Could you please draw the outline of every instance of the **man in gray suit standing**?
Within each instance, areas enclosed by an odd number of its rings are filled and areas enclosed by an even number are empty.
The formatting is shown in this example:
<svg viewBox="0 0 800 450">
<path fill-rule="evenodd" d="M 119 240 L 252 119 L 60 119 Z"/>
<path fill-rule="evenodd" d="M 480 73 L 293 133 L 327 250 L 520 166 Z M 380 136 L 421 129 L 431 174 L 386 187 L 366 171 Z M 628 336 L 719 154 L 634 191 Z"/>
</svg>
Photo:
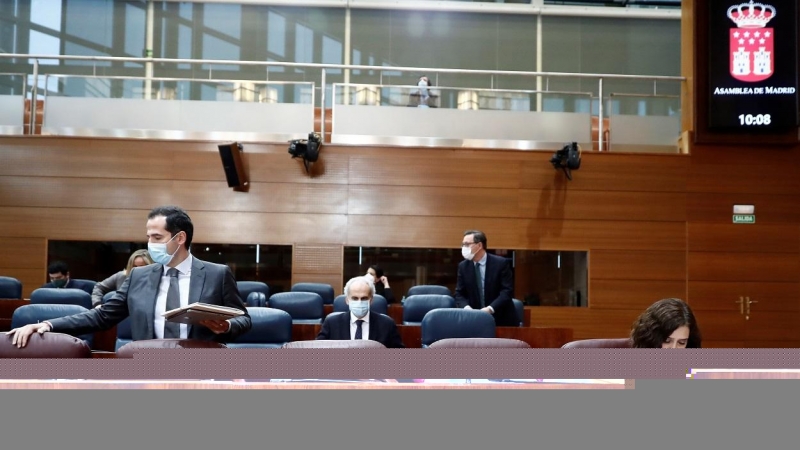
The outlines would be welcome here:
<svg viewBox="0 0 800 450">
<path fill-rule="evenodd" d="M 228 342 L 251 329 L 251 320 L 241 299 L 233 274 L 227 266 L 199 260 L 189 253 L 193 235 L 193 224 L 184 210 L 174 206 L 162 206 L 154 209 L 149 213 L 147 222 L 148 250 L 155 264 L 132 269 L 130 276 L 112 298 L 98 308 L 74 315 L 28 325 L 10 331 L 13 346 L 24 347 L 32 334 L 50 331 L 81 335 L 111 328 L 127 317 L 131 318 L 132 340 L 174 338 L 207 340 L 221 342 Z M 246 314 L 227 320 L 206 320 L 197 325 L 191 325 L 166 322 L 162 315 L 166 311 L 196 302 L 213 304 L 241 309 Z"/>
</svg>

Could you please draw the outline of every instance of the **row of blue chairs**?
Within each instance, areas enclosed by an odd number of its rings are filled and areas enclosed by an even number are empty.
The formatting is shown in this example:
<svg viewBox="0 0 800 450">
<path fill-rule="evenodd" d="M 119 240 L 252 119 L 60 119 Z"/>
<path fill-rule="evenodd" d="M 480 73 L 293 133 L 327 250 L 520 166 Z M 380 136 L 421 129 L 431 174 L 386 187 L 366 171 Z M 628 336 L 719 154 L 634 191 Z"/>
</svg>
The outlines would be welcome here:
<svg viewBox="0 0 800 450">
<path fill-rule="evenodd" d="M 291 289 L 291 292 L 306 292 L 318 294 L 322 299 L 324 305 L 335 304 L 336 297 L 332 285 L 321 283 L 310 283 L 304 282 L 294 284 Z M 452 292 L 447 287 L 438 285 L 420 285 L 411 287 L 407 293 L 407 297 L 422 295 L 441 295 L 452 296 Z M 239 281 L 237 284 L 242 298 L 245 299 L 251 294 L 255 292 L 262 292 L 267 299 L 271 298 L 269 287 L 265 283 L 249 281 Z M 249 305 L 253 307 L 258 305 Z"/>
<path fill-rule="evenodd" d="M 496 329 L 494 320 L 488 315 L 479 311 L 450 308 L 431 310 L 425 314 L 420 323 L 423 348 L 435 342 L 443 339 L 460 338 L 496 338 Z M 231 348 L 278 348 L 292 341 L 292 326 L 294 321 L 288 312 L 278 309 L 266 307 L 247 307 L 252 323 L 252 329 L 226 345 Z M 11 327 L 15 328 L 30 324 L 87 311 L 87 309 L 77 305 L 57 304 L 29 304 L 17 308 L 13 313 Z M 132 341 L 130 319 L 128 317 L 117 325 L 116 350 Z M 93 344 L 93 335 L 78 336 L 91 348 Z M 345 312 L 335 312 L 331 314 L 345 314 Z"/>
<path fill-rule="evenodd" d="M 16 278 L 4 276 L 0 276 L 0 299 L 22 299 L 22 283 Z M 70 285 L 72 289 L 76 289 L 91 295 L 92 292 L 96 283 L 95 281 L 82 279 L 71 279 Z"/>
<path fill-rule="evenodd" d="M 291 292 L 309 292 L 318 294 L 326 305 L 333 304 L 335 299 L 334 290 L 331 285 L 322 283 L 308 283 L 295 283 L 291 288 Z M 0 298 L 17 299 L 22 299 L 22 283 L 15 278 L 0 275 Z M 253 281 L 238 281 L 237 286 L 242 298 L 247 299 L 253 292 L 260 292 L 268 299 L 270 295 L 270 289 L 266 283 Z M 413 286 L 408 292 L 407 296 L 420 295 L 452 295 L 450 291 L 446 286 L 430 285 Z M 71 279 L 71 287 L 85 292 L 91 296 L 96 282 L 91 280 L 77 279 Z M 263 306 L 254 304 L 248 306 Z"/>
<path fill-rule="evenodd" d="M 273 294 L 268 301 L 263 292 L 254 291 L 247 296 L 246 307 L 269 307 L 287 312 L 296 324 L 320 324 L 324 318 L 324 303 L 319 294 L 308 292 L 290 292 Z M 420 325 L 423 318 L 430 310 L 445 308 L 455 308 L 455 300 L 449 295 L 415 295 L 407 297 L 403 305 L 403 325 Z M 30 300 L 31 304 L 43 304 L 76 305 L 87 309 L 92 308 L 91 296 L 80 289 L 63 289 L 41 288 L 32 292 Z M 388 305 L 386 299 L 376 294 L 371 307 L 375 312 L 388 315 Z M 348 308 L 345 297 L 341 295 L 334 299 L 333 306 L 333 312 L 347 312 Z M 514 299 L 519 319 L 522 327 L 524 307 L 521 301 Z M 108 292 L 103 299 L 104 303 L 113 296 L 115 292 Z"/>
</svg>

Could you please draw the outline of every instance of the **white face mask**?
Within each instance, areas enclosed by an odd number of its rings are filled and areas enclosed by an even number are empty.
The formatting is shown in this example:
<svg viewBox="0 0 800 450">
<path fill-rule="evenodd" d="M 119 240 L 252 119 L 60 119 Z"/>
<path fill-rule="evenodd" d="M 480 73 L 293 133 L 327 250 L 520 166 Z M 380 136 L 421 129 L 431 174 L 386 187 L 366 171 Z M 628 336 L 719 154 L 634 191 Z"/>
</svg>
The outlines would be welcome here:
<svg viewBox="0 0 800 450">
<path fill-rule="evenodd" d="M 370 304 L 368 300 L 349 300 L 349 309 L 356 317 L 360 318 L 365 317 L 368 313 Z"/>
<path fill-rule="evenodd" d="M 175 252 L 170 255 L 167 250 L 167 244 L 173 240 L 177 235 L 177 234 L 166 243 L 148 243 L 148 252 L 154 262 L 164 265 L 168 265 L 177 253 L 180 248 L 176 248 Z"/>
<path fill-rule="evenodd" d="M 366 274 L 364 277 L 371 281 L 374 285 L 376 281 L 374 276 L 370 274 Z"/>
<path fill-rule="evenodd" d="M 471 260 L 475 256 L 474 255 L 471 251 L 471 246 L 467 247 L 462 247 L 461 252 L 462 250 L 462 256 L 467 260 Z"/>
</svg>

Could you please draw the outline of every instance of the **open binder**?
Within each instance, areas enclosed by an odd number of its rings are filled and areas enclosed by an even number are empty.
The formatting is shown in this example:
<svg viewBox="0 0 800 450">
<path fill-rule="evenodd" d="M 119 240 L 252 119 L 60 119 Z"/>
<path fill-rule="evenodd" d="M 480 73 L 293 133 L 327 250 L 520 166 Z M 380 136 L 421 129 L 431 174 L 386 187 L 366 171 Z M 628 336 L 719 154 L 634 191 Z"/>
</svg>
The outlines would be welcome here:
<svg viewBox="0 0 800 450">
<path fill-rule="evenodd" d="M 166 321 L 188 324 L 196 324 L 204 320 L 225 320 L 244 315 L 244 311 L 234 308 L 217 305 L 202 303 L 192 303 L 186 306 L 167 311 L 163 314 Z"/>
</svg>

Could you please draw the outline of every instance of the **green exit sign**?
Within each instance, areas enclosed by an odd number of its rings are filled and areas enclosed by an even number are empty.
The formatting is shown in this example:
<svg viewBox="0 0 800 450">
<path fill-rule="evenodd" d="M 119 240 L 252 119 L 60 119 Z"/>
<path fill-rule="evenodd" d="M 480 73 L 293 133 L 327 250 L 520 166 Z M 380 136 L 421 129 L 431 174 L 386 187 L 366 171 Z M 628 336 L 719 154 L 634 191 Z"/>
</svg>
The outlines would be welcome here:
<svg viewBox="0 0 800 450">
<path fill-rule="evenodd" d="M 733 215 L 733 223 L 736 224 L 754 224 L 755 222 L 755 215 L 751 214 L 747 214 L 749 215 Z"/>
</svg>

